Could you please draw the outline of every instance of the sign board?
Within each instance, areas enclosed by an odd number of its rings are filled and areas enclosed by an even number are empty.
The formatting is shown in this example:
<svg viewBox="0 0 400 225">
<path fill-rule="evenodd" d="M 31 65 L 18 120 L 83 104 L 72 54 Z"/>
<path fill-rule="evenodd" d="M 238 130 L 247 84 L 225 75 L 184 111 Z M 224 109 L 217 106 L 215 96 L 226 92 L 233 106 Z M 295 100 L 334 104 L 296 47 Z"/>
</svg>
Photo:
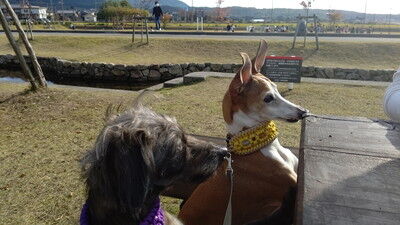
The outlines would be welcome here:
<svg viewBox="0 0 400 225">
<path fill-rule="evenodd" d="M 267 56 L 263 67 L 260 72 L 270 79 L 275 82 L 281 82 L 300 83 L 301 79 L 301 70 L 303 59 L 302 57 L 298 57 L 274 56 Z"/>
</svg>

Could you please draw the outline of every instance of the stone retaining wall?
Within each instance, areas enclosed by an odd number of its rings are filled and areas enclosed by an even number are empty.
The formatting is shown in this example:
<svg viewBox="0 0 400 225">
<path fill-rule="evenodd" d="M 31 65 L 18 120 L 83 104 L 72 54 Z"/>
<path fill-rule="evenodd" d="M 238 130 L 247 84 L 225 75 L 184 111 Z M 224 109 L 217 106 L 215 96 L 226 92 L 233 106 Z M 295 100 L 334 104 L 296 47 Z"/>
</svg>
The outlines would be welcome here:
<svg viewBox="0 0 400 225">
<path fill-rule="evenodd" d="M 103 63 L 74 62 L 51 57 L 38 57 L 38 60 L 47 79 L 60 82 L 73 80 L 82 81 L 109 82 L 125 82 L 134 83 L 161 82 L 185 75 L 192 72 L 205 71 L 234 73 L 242 66 L 239 64 L 224 64 L 202 63 L 169 64 L 153 65 L 131 65 Z M 309 67 L 302 67 L 302 76 L 309 77 L 336 79 L 387 81 L 391 81 L 393 75 L 395 70 L 371 70 L 349 69 L 331 68 Z M 15 70 L 19 70 L 20 68 L 18 61 L 14 55 L 0 55 L 0 69 Z M 28 64 L 30 60 L 26 57 Z"/>
</svg>

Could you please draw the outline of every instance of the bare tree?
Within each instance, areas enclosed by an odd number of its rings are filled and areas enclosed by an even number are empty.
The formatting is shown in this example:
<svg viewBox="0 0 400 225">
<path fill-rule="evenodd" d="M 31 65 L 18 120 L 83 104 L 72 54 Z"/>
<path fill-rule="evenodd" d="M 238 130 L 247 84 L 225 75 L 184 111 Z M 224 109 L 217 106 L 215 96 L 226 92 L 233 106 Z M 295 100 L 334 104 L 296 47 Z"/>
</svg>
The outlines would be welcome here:
<svg viewBox="0 0 400 225">
<path fill-rule="evenodd" d="M 343 16 L 342 15 L 339 11 L 333 11 L 328 13 L 327 14 L 327 15 L 329 19 L 329 20 L 334 26 L 337 22 L 341 21 Z"/>
</svg>

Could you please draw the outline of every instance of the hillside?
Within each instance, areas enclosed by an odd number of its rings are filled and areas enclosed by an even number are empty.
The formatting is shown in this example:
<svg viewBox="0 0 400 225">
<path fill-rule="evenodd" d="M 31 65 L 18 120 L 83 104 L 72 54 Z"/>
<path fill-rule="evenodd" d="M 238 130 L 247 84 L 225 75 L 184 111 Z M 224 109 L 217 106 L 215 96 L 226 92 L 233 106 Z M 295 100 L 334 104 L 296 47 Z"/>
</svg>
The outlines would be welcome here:
<svg viewBox="0 0 400 225">
<path fill-rule="evenodd" d="M 272 10 L 270 9 L 261 9 L 242 7 L 228 7 L 227 10 L 228 17 L 237 20 L 241 20 L 262 19 L 266 18 L 270 22 L 272 14 L 273 21 L 294 21 L 298 15 L 304 15 L 305 11 L 302 9 L 298 9 L 276 8 Z M 348 22 L 356 22 L 360 23 L 364 22 L 365 14 L 351 11 L 339 10 L 343 17 L 343 21 Z M 385 14 L 366 14 L 366 21 L 368 22 L 387 23 L 388 21 L 389 15 Z M 331 11 L 328 10 L 318 9 L 310 9 L 309 16 L 314 14 L 318 16 L 320 20 L 324 21 L 328 20 L 327 13 Z M 391 15 L 391 22 L 400 22 L 400 15 Z M 198 8 L 206 13 L 210 13 L 215 9 L 211 8 Z"/>
<path fill-rule="evenodd" d="M 255 18 L 260 19 L 267 18 L 267 20 L 271 20 L 271 14 L 274 21 L 294 21 L 296 17 L 300 14 L 304 15 L 304 10 L 300 9 L 291 9 L 279 8 L 271 10 L 272 9 L 261 9 L 241 7 L 229 7 L 227 9 L 228 17 L 235 20 L 245 20 L 247 21 Z M 104 0 L 68 0 L 64 0 L 64 9 L 76 8 L 77 9 L 86 9 L 95 8 L 95 1 L 97 6 Z M 162 7 L 166 12 L 176 12 L 180 10 L 190 8 L 186 3 L 178 0 L 159 0 Z M 364 22 L 365 14 L 351 11 L 344 11 L 340 11 L 343 16 L 343 21 L 360 23 Z M 389 14 L 366 14 L 366 22 L 388 23 L 389 19 Z M 153 5 L 153 1 L 137 0 L 128 0 L 132 5 L 139 8 L 151 9 Z M 330 10 L 312 9 L 310 11 L 310 15 L 316 14 L 322 21 L 326 21 L 328 19 L 326 15 Z M 36 5 L 50 7 L 51 0 L 28 0 L 32 5 Z M 210 15 L 215 8 L 210 8 L 204 7 L 202 8 L 196 8 L 196 10 L 200 10 Z M 396 15 L 391 15 L 391 23 L 400 23 L 400 14 Z M 52 0 L 54 9 L 60 9 L 61 7 L 60 0 Z M 20 2 L 19 0 L 12 0 L 9 2 L 16 4 Z"/>
<path fill-rule="evenodd" d="M 97 6 L 101 4 L 104 0 L 64 0 L 64 9 L 76 8 L 77 9 L 88 9 L 95 8 L 95 1 Z M 29 3 L 33 5 L 37 5 L 42 6 L 49 7 L 51 6 L 51 2 L 53 3 L 53 7 L 57 9 L 61 9 L 61 5 L 60 0 L 29 0 Z M 184 8 L 188 7 L 188 5 L 178 0 L 159 0 L 161 5 L 165 6 L 169 6 L 179 8 Z M 128 0 L 132 5 L 138 7 L 138 6 L 142 6 L 144 8 L 148 8 L 154 4 L 153 0 L 148 2 L 150 3 L 140 3 L 146 1 L 136 0 Z M 21 0 L 10 0 L 10 3 L 15 4 L 19 4 Z"/>
</svg>

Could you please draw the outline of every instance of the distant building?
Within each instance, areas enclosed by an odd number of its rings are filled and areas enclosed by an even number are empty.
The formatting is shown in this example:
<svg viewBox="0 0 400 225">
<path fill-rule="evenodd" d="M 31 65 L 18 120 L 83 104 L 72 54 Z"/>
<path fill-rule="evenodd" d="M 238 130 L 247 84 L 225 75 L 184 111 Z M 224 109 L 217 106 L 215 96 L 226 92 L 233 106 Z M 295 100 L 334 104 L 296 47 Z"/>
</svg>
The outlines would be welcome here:
<svg viewBox="0 0 400 225">
<path fill-rule="evenodd" d="M 252 19 L 251 21 L 254 23 L 261 23 L 265 22 L 265 19 Z"/>
<path fill-rule="evenodd" d="M 97 15 L 93 12 L 89 12 L 91 13 L 88 13 L 84 15 L 83 16 L 83 20 L 86 22 L 97 22 Z"/>
<path fill-rule="evenodd" d="M 77 21 L 79 18 L 78 12 L 75 10 L 57 10 L 56 12 L 56 16 L 60 19 L 58 20 L 69 21 Z"/>
<path fill-rule="evenodd" d="M 23 20 L 31 18 L 31 19 L 36 20 L 47 19 L 47 8 L 45 7 L 36 6 L 22 5 L 13 5 L 15 4 L 11 5 L 14 11 L 17 15 L 20 20 Z M 0 5 L 1 9 L 6 16 L 7 20 L 12 18 L 8 15 L 5 5 Z"/>
</svg>

